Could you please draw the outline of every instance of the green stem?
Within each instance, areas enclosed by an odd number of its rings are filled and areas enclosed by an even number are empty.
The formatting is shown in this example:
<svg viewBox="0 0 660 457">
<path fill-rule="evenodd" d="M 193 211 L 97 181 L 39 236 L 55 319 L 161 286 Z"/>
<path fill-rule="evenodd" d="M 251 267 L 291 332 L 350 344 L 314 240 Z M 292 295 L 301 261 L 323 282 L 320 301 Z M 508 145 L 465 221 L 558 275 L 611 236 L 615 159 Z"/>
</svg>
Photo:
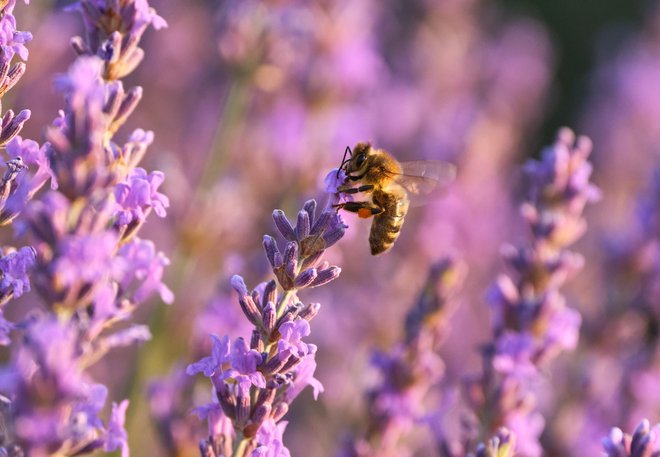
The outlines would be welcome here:
<svg viewBox="0 0 660 457">
<path fill-rule="evenodd" d="M 247 438 L 243 437 L 236 448 L 234 452 L 234 457 L 244 457 L 249 440 Z"/>
</svg>

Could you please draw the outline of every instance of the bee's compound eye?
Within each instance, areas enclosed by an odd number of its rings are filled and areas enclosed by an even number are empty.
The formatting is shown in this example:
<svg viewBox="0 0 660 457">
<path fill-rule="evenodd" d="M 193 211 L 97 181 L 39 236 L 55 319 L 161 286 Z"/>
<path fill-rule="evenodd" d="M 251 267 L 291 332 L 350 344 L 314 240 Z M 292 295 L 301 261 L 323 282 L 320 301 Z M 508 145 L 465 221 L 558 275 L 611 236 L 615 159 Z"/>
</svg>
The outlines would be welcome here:
<svg viewBox="0 0 660 457">
<path fill-rule="evenodd" d="M 356 158 L 356 165 L 358 168 L 362 166 L 366 158 L 366 156 L 364 153 L 360 153 Z"/>
</svg>

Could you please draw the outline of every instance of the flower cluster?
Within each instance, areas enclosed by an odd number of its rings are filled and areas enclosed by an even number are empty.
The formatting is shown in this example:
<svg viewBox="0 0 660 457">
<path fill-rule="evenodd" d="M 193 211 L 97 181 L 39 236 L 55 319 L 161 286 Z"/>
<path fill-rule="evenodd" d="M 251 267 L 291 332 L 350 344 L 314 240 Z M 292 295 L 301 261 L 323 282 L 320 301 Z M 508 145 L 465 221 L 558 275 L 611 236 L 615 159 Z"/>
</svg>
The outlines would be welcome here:
<svg viewBox="0 0 660 457">
<path fill-rule="evenodd" d="M 585 205 L 599 198 L 599 192 L 589 181 L 591 166 L 587 160 L 591 150 L 591 142 L 585 137 L 576 138 L 569 129 L 561 129 L 554 145 L 544 151 L 540 162 L 530 161 L 525 169 L 529 182 L 527 198 L 520 211 L 531 229 L 532 241 L 530 246 L 516 248 L 508 246 L 503 249 L 505 258 L 516 276 L 501 275 L 489 293 L 489 301 L 493 310 L 493 340 L 483 348 L 483 371 L 481 375 L 472 377 L 466 381 L 467 399 L 475 415 L 473 420 L 479 431 L 470 432 L 470 436 L 488 436 L 504 425 L 515 434 L 517 455 L 533 457 L 542 454 L 539 439 L 545 421 L 537 410 L 533 387 L 535 378 L 539 376 L 538 368 L 547 364 L 560 353 L 576 348 L 579 327 L 581 320 L 579 313 L 569 308 L 559 290 L 566 280 L 583 265 L 582 257 L 566 249 L 584 233 L 586 226 L 582 213 Z"/>
<path fill-rule="evenodd" d="M 198 414 L 208 421 L 209 438 L 200 444 L 201 456 L 238 456 L 289 455 L 282 442 L 282 434 L 288 422 L 281 420 L 288 410 L 290 404 L 307 385 L 312 386 L 315 399 L 323 389 L 319 381 L 314 378 L 316 346 L 305 342 L 310 333 L 310 321 L 319 313 L 319 303 L 302 304 L 297 295 L 299 290 L 326 284 L 339 276 L 340 268 L 320 261 L 324 251 L 341 238 L 346 227 L 336 211 L 330 208 L 316 214 L 316 201 L 309 200 L 298 214 L 297 224 L 293 227 L 281 210 L 274 211 L 273 218 L 280 233 L 287 241 L 284 250 L 280 251 L 277 241 L 271 236 L 264 236 L 264 248 L 276 279 L 262 283 L 250 292 L 241 276 L 232 276 L 231 283 L 238 296 L 238 302 L 245 316 L 254 327 L 248 341 L 240 336 L 232 342 L 228 335 L 222 338 L 213 335 L 212 354 L 188 366 L 188 375 L 203 373 L 213 383 L 214 401 L 210 404 L 197 409 Z"/>
<path fill-rule="evenodd" d="M 151 209 L 163 217 L 169 201 L 156 190 L 163 178 L 160 172 L 147 173 L 136 166 L 152 139 L 152 133 L 136 131 L 124 147 L 116 144 L 113 135 L 125 122 L 140 100 L 141 87 L 125 91 L 116 74 L 108 70 L 118 59 L 120 54 L 109 52 L 102 57 L 84 55 L 77 58 L 67 73 L 57 78 L 56 87 L 64 97 L 66 105 L 47 131 L 44 146 L 16 137 L 6 146 L 11 159 L 6 176 L 8 220 L 22 212 L 17 222 L 20 232 L 30 237 L 33 246 L 10 253 L 0 260 L 4 268 L 2 286 L 3 300 L 21 295 L 30 286 L 25 274 L 32 265 L 31 283 L 42 298 L 45 309 L 36 310 L 17 323 L 3 322 L 2 342 L 11 343 L 7 331 L 17 331 L 17 342 L 11 346 L 11 360 L 4 368 L 0 388 L 11 400 L 12 434 L 2 440 L 7 450 L 19 448 L 27 455 L 78 455 L 99 450 L 121 450 L 123 457 L 128 455 L 127 435 L 123 427 L 128 400 L 113 404 L 109 420 L 104 424 L 100 417 L 108 395 L 107 387 L 92 380 L 87 370 L 113 348 L 149 339 L 147 326 L 126 324 L 117 329 L 114 324 L 129 319 L 134 308 L 156 292 L 168 303 L 173 299 L 171 293 L 162 282 L 163 269 L 168 262 L 151 241 L 138 239 L 135 233 Z M 89 47 L 95 45 L 93 28 L 110 27 L 114 32 L 100 44 L 107 49 L 119 43 L 134 50 L 144 29 L 157 17 L 146 1 L 121 1 L 121 16 L 112 7 L 118 3 L 81 0 L 75 7 L 83 11 L 90 36 Z M 37 170 L 16 188 L 8 176 L 35 164 Z M 29 201 L 34 194 L 50 177 L 52 184 L 51 190 Z M 148 21 L 145 17 L 145 8 L 153 14 Z M 121 76 L 128 74 L 134 67 L 122 71 Z"/>
<path fill-rule="evenodd" d="M 18 135 L 31 114 L 29 110 L 25 109 L 16 114 L 10 109 L 3 114 L 0 126 L 0 146 L 6 150 L 7 156 L 6 169 L 0 181 L 0 225 L 4 226 L 12 223 L 24 207 L 26 202 L 46 181 L 49 174 L 49 167 L 43 152 L 35 142 L 27 140 L 24 142 Z M 0 1 L 0 100 L 18 82 L 25 72 L 28 51 L 25 45 L 33 38 L 29 32 L 21 32 L 16 29 L 16 19 L 13 13 L 17 0 Z M 4 306 L 12 299 L 17 298 L 30 290 L 31 286 L 28 274 L 35 262 L 35 253 L 32 247 L 17 248 L 4 246 L 0 252 L 0 344 L 7 346 L 10 342 L 9 334 L 16 328 L 14 323 L 4 320 Z M 16 53 L 22 61 L 12 62 Z M 33 176 L 33 165 L 37 165 L 38 169 Z"/>
<path fill-rule="evenodd" d="M 380 373 L 380 383 L 369 390 L 366 396 L 367 428 L 362 436 L 352 438 L 344 447 L 342 455 L 360 457 L 401 455 L 400 440 L 412 426 L 423 422 L 424 415 L 430 413 L 422 407 L 432 386 L 438 386 L 443 374 L 444 366 L 438 352 L 447 334 L 449 317 L 453 312 L 453 297 L 463 281 L 466 269 L 464 264 L 447 258 L 433 266 L 417 302 L 407 315 L 404 340 L 386 353 L 374 353 L 372 363 Z"/>
</svg>

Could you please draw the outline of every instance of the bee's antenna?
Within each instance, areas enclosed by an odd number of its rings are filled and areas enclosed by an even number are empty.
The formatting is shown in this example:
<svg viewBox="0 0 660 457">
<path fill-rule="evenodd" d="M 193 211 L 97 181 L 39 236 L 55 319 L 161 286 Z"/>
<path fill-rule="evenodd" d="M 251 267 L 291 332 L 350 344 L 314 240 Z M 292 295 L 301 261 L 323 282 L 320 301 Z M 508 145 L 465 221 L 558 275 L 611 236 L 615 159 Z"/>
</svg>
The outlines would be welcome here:
<svg viewBox="0 0 660 457">
<path fill-rule="evenodd" d="M 351 159 L 353 154 L 351 149 L 350 146 L 347 146 L 344 153 L 340 167 L 338 169 L 336 176 L 337 180 L 339 178 L 339 174 L 345 164 Z M 348 159 L 347 160 L 347 155 L 349 155 Z"/>
</svg>

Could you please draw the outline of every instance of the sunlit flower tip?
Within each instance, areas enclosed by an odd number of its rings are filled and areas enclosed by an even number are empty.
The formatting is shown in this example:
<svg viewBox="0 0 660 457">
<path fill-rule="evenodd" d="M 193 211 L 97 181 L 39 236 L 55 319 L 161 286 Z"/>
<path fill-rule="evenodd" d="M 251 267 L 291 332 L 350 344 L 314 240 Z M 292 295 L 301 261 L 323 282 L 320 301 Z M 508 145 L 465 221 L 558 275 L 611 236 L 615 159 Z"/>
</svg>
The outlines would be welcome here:
<svg viewBox="0 0 660 457">
<path fill-rule="evenodd" d="M 264 235 L 263 242 L 264 249 L 267 257 L 272 268 L 275 269 L 280 267 L 283 265 L 284 261 L 275 241 L 272 237 L 268 235 Z"/>
<path fill-rule="evenodd" d="M 246 295 L 239 298 L 239 304 L 243 312 L 250 322 L 254 325 L 258 325 L 261 321 L 261 313 L 253 299 L 250 295 Z"/>
<path fill-rule="evenodd" d="M 112 116 L 115 121 L 123 124 L 125 120 L 135 109 L 141 100 L 142 99 L 144 90 L 141 86 L 134 86 L 125 93 L 117 110 Z"/>
<path fill-rule="evenodd" d="M 314 221 L 315 217 L 317 204 L 315 200 L 311 198 L 311 200 L 306 201 L 303 206 L 303 210 L 307 212 L 309 221 Z"/>
<path fill-rule="evenodd" d="M 300 210 L 298 214 L 297 223 L 295 229 L 296 236 L 298 240 L 302 240 L 308 236 L 310 232 L 310 217 L 308 212 L 304 210 Z"/>
<path fill-rule="evenodd" d="M 248 295 L 248 290 L 244 280 L 240 275 L 233 275 L 230 280 L 230 283 L 232 287 L 237 293 L 239 297 L 243 297 Z"/>
<path fill-rule="evenodd" d="M 296 233 L 294 229 L 289 221 L 286 217 L 285 213 L 281 210 L 278 209 L 273 211 L 273 219 L 275 223 L 278 230 L 285 239 L 289 241 L 296 241 L 297 239 Z"/>
<path fill-rule="evenodd" d="M 620 455 L 624 455 L 625 450 L 624 445 L 624 434 L 622 430 L 617 427 L 613 427 L 610 431 L 607 437 L 602 439 L 602 443 L 605 451 L 608 457 L 617 457 Z"/>
<path fill-rule="evenodd" d="M 295 288 L 303 288 L 309 286 L 316 278 L 318 274 L 316 268 L 308 268 L 302 272 L 295 278 L 294 283 Z"/>
<path fill-rule="evenodd" d="M 145 325 L 133 325 L 133 326 L 110 335 L 103 340 L 104 344 L 109 348 L 128 346 L 136 343 L 149 341 L 152 336 L 149 328 Z"/>
<path fill-rule="evenodd" d="M 8 110 L 2 120 L 2 128 L 0 134 L 0 144 L 5 145 L 15 137 L 21 130 L 26 121 L 31 117 L 31 110 L 25 109 L 19 112 L 15 117 L 12 111 Z"/>
<path fill-rule="evenodd" d="M 211 355 L 203 358 L 197 362 L 187 365 L 186 373 L 191 376 L 201 372 L 206 376 L 209 377 L 215 374 L 217 370 L 221 369 L 222 364 L 228 362 L 230 357 L 231 344 L 229 336 L 226 335 L 221 339 L 215 335 L 211 335 L 212 341 L 212 348 Z"/>
<path fill-rule="evenodd" d="M 278 299 L 277 286 L 277 282 L 271 279 L 270 281 L 266 282 L 263 288 L 263 295 L 261 300 L 262 304 L 262 308 L 266 306 L 268 302 L 272 302 L 276 303 Z M 256 302 L 258 301 L 258 297 L 254 297 Z"/>
<path fill-rule="evenodd" d="M 274 302 L 268 302 L 264 308 L 262 314 L 262 322 L 264 327 L 266 331 L 271 332 L 275 328 L 276 318 L 276 307 Z"/>
<path fill-rule="evenodd" d="M 9 67 L 9 62 L 3 59 L 1 51 L 0 52 L 0 65 L 3 67 L 0 70 L 0 97 L 2 96 L 15 86 L 24 74 L 26 70 L 26 66 L 25 63 L 21 62 L 16 63 Z"/>
<path fill-rule="evenodd" d="M 321 306 L 319 303 L 310 303 L 301 310 L 298 314 L 300 318 L 305 320 L 310 321 L 317 315 L 320 310 Z"/>
<path fill-rule="evenodd" d="M 338 277 L 341 272 L 341 268 L 337 266 L 329 266 L 331 267 L 318 271 L 317 277 L 312 281 L 309 287 L 317 287 L 328 283 L 332 281 Z"/>
<path fill-rule="evenodd" d="M 111 452 L 121 450 L 121 457 L 129 457 L 128 438 L 124 425 L 126 412 L 129 404 L 128 400 L 125 400 L 118 404 L 113 403 L 112 407 L 111 418 L 104 439 L 104 450 L 107 452 Z"/>
</svg>

